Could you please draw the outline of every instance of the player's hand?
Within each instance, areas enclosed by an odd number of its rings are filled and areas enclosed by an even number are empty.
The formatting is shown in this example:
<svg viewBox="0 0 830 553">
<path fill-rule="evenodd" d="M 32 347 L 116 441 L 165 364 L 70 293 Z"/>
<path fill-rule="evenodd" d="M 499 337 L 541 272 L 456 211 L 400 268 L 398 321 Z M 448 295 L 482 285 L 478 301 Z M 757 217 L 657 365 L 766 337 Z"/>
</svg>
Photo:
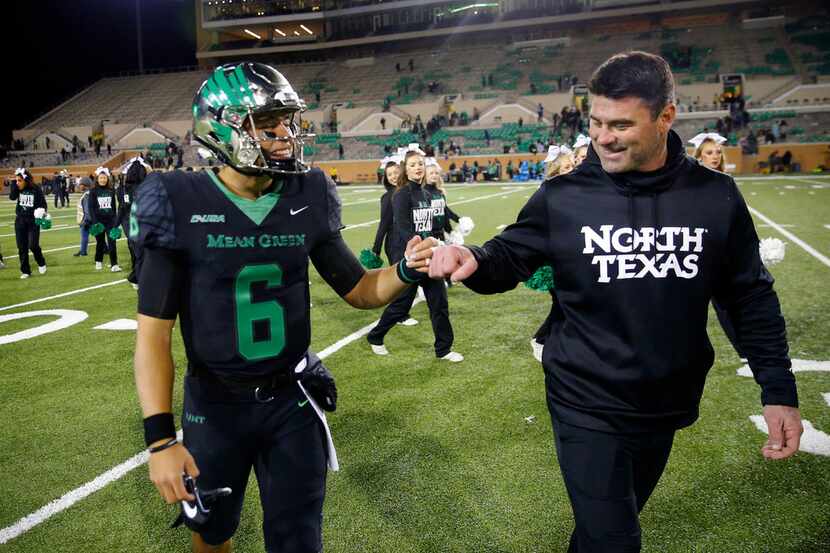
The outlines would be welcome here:
<svg viewBox="0 0 830 553">
<path fill-rule="evenodd" d="M 418 271 L 426 274 L 430 260 L 436 247 L 440 246 L 440 242 L 432 236 L 425 239 L 415 235 L 407 244 L 405 251 L 405 258 L 407 261 L 407 267 L 418 270 Z"/>
<path fill-rule="evenodd" d="M 195 499 L 192 494 L 188 493 L 184 485 L 182 475 L 186 473 L 195 479 L 199 475 L 199 471 L 191 454 L 180 442 L 173 446 L 158 452 L 150 454 L 149 464 L 150 478 L 158 490 L 163 499 L 169 504 L 175 503 L 183 500 L 194 501 Z"/>
<path fill-rule="evenodd" d="M 803 428 L 799 408 L 779 405 L 766 405 L 763 410 L 763 415 L 768 427 L 768 439 L 761 452 L 765 458 L 776 460 L 788 458 L 798 451 Z"/>
<path fill-rule="evenodd" d="M 466 247 L 455 245 L 445 245 L 435 249 L 428 270 L 430 278 L 437 279 L 451 278 L 452 282 L 456 282 L 463 281 L 474 273 L 478 268 L 478 263 L 470 250 Z"/>
</svg>

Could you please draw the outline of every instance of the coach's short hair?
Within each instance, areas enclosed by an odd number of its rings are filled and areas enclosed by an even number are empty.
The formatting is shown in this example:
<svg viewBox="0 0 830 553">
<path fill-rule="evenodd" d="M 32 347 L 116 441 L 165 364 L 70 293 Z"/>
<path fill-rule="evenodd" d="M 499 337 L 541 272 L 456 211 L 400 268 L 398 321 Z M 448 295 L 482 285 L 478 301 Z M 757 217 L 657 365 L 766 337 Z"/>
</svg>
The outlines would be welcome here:
<svg viewBox="0 0 830 553">
<path fill-rule="evenodd" d="M 588 86 L 591 94 L 616 99 L 635 97 L 641 99 L 649 108 L 655 120 L 665 107 L 674 102 L 675 94 L 674 79 L 669 64 L 660 56 L 641 51 L 631 51 L 614 55 L 603 63 L 593 74 Z"/>
</svg>

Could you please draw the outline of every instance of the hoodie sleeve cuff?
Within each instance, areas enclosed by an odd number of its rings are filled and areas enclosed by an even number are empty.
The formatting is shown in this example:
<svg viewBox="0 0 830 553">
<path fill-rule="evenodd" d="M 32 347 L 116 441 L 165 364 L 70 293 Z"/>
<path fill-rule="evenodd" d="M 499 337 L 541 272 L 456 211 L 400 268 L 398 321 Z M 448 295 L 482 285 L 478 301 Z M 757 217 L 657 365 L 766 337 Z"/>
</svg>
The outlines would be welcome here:
<svg viewBox="0 0 830 553">
<path fill-rule="evenodd" d="M 797 391 L 795 381 L 789 382 L 780 382 L 770 383 L 764 386 L 761 393 L 761 399 L 762 405 L 782 405 L 797 408 L 799 407 Z"/>
</svg>

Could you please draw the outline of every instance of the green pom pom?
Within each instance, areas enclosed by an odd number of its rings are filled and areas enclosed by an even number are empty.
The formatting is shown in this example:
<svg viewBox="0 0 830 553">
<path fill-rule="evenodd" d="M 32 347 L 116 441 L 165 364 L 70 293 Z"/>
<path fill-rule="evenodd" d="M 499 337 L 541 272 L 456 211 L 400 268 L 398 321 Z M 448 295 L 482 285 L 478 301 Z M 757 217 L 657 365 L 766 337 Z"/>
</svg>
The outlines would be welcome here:
<svg viewBox="0 0 830 553">
<path fill-rule="evenodd" d="M 383 266 L 383 261 L 379 256 L 369 249 L 363 249 L 360 253 L 360 261 L 363 266 L 368 269 L 375 269 L 379 268 Z"/>
<path fill-rule="evenodd" d="M 554 289 L 554 283 L 552 267 L 549 265 L 545 265 L 536 270 L 536 272 L 525 282 L 525 286 L 529 289 L 544 292 Z"/>
<path fill-rule="evenodd" d="M 50 219 L 43 219 L 38 223 L 43 230 L 47 230 L 51 228 L 52 226 L 52 220 Z"/>
<path fill-rule="evenodd" d="M 122 232 L 120 227 L 113 227 L 108 233 L 110 238 L 114 240 L 118 240 L 122 236 Z"/>
<path fill-rule="evenodd" d="M 89 229 L 89 234 L 93 236 L 96 236 L 102 233 L 105 229 L 104 225 L 101 223 L 98 223 L 91 225 Z"/>
</svg>

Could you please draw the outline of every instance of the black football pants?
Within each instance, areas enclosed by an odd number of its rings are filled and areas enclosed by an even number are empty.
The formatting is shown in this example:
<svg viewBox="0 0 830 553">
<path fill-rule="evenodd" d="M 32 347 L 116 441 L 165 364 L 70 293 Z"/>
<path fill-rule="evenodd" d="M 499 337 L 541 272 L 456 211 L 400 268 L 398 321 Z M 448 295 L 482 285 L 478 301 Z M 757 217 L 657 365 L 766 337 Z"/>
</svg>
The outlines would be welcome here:
<svg viewBox="0 0 830 553">
<path fill-rule="evenodd" d="M 665 431 L 636 434 L 614 434 L 574 426 L 563 422 L 552 416 L 556 447 L 560 468 L 570 500 L 575 520 L 575 528 L 571 536 L 568 553 L 635 553 L 641 550 L 639 515 L 662 475 L 672 447 L 674 431 Z"/>
<path fill-rule="evenodd" d="M 116 240 L 112 239 L 109 235 L 109 229 L 106 229 L 94 237 L 96 241 L 95 258 L 95 262 L 103 262 L 105 250 L 108 253 L 111 265 L 117 265 L 118 263 Z"/>
<path fill-rule="evenodd" d="M 205 526 L 197 526 L 186 520 L 187 527 L 200 534 L 207 544 L 218 545 L 230 539 L 238 527 L 248 480 L 252 467 L 256 475 L 263 513 L 263 531 L 266 551 L 270 553 L 317 553 L 322 551 L 322 512 L 326 488 L 327 464 L 326 439 L 322 423 L 305 396 L 295 383 L 268 394 L 274 399 L 258 400 L 253 390 L 245 391 L 230 389 L 211 379 L 188 374 L 185 378 L 185 387 L 182 426 L 185 446 L 193 456 L 200 473 L 196 483 L 202 490 L 230 486 L 232 494 L 217 501 Z"/>
</svg>

